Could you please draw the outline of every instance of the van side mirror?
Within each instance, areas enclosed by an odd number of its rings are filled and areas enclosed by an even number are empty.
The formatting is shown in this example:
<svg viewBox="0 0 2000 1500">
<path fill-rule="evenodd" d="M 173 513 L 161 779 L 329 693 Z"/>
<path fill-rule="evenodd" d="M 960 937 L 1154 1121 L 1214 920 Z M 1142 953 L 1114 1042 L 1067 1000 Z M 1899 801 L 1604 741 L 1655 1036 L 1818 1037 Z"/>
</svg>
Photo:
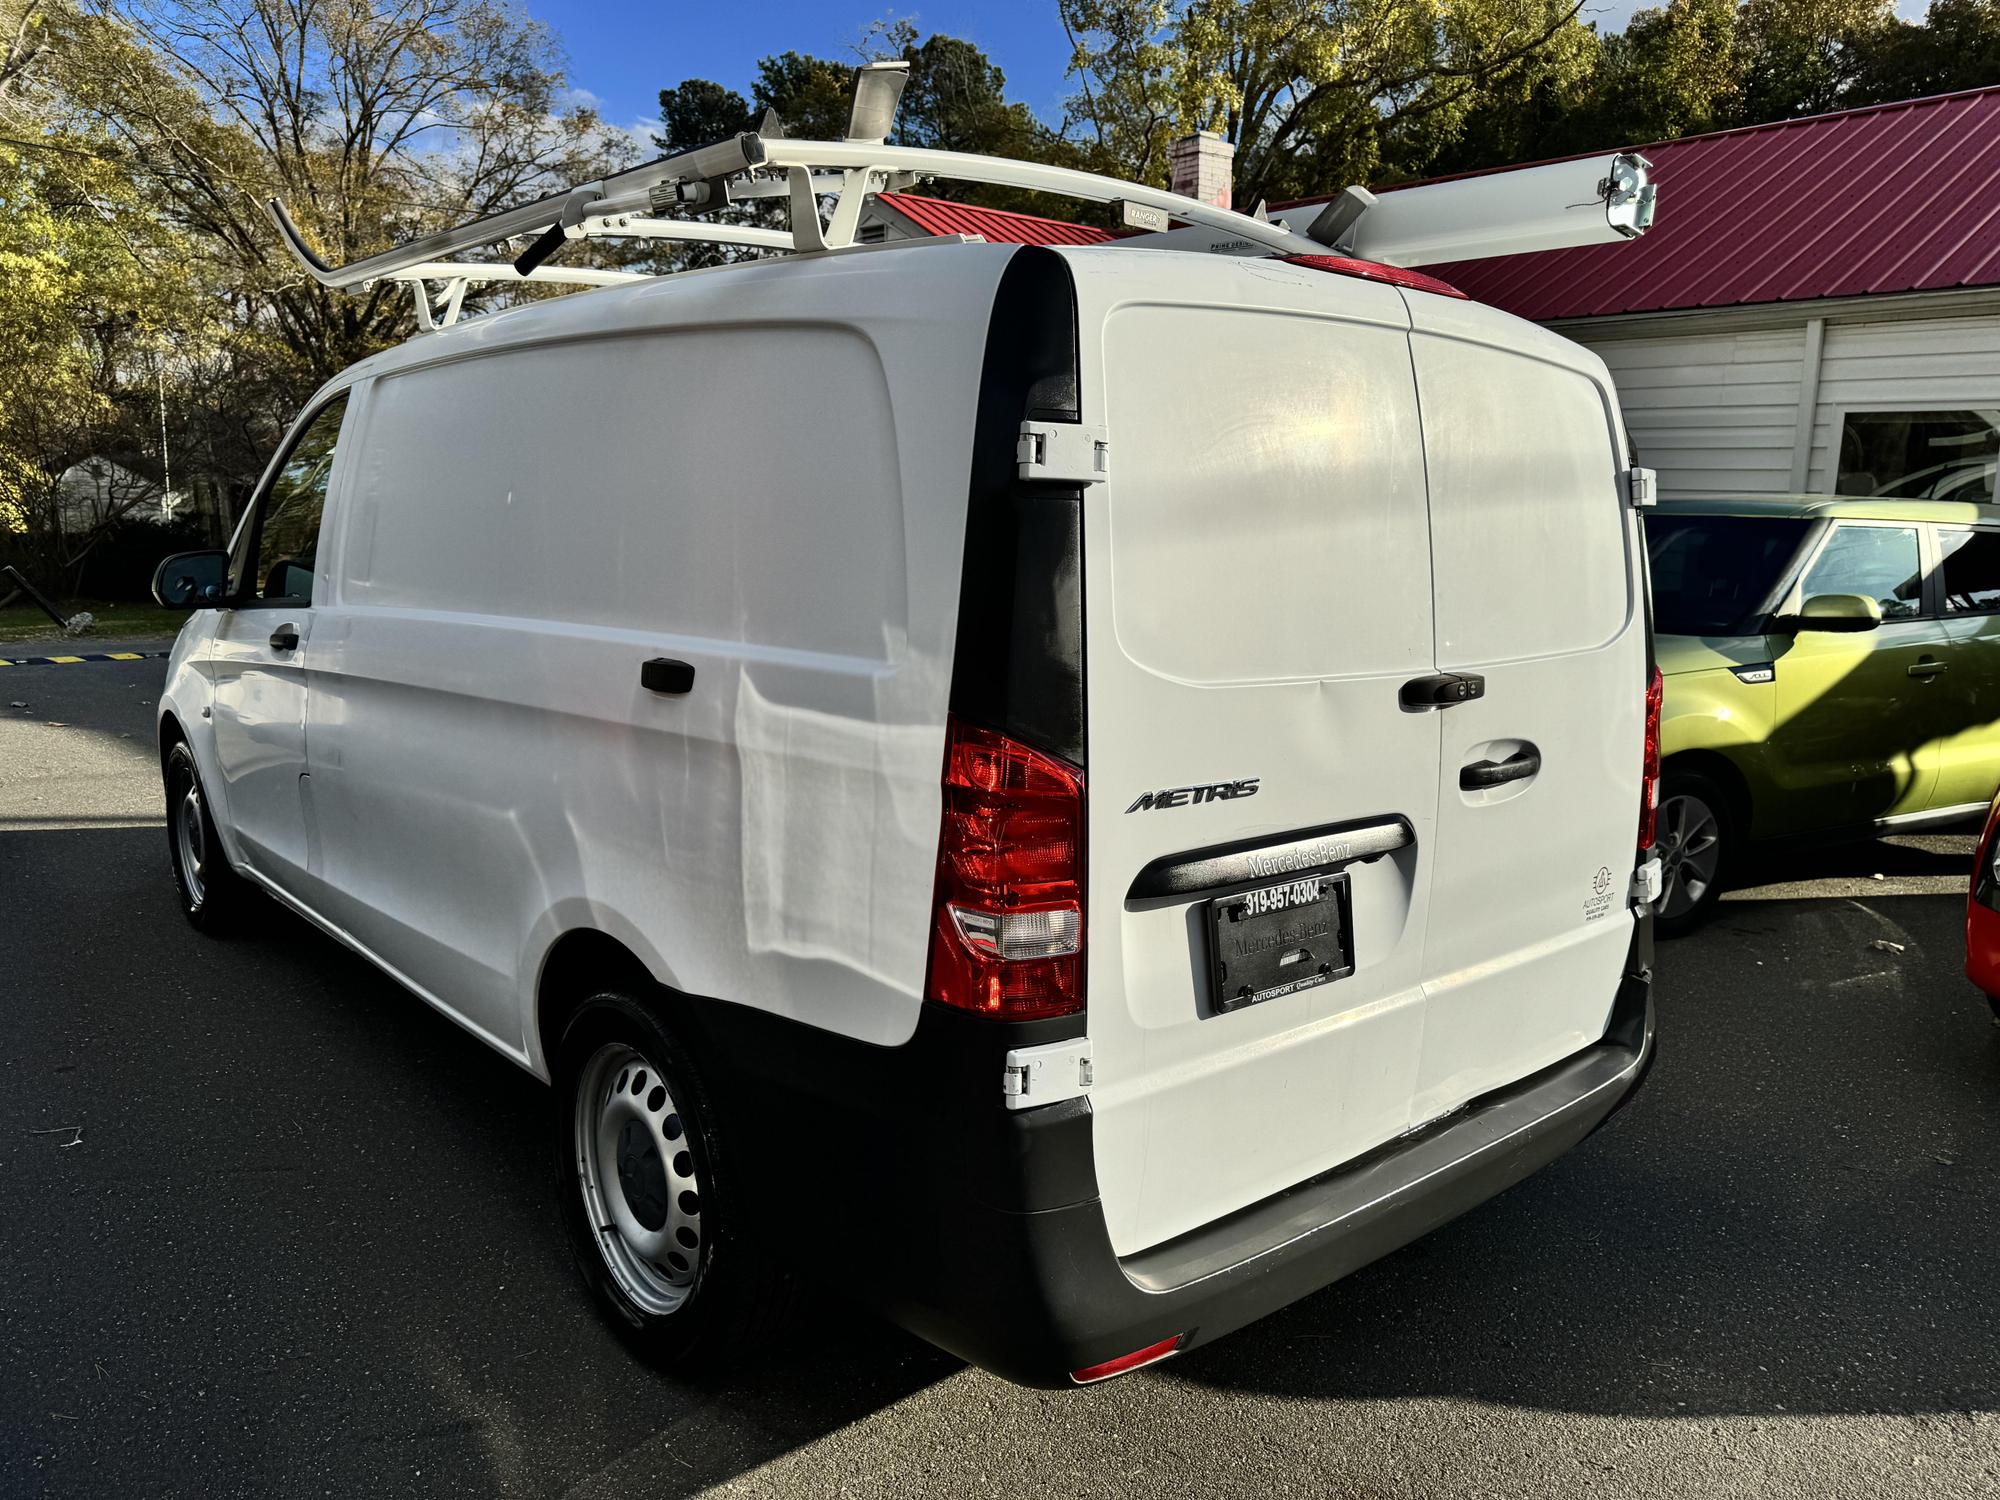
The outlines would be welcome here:
<svg viewBox="0 0 2000 1500">
<path fill-rule="evenodd" d="M 152 585 L 152 595 L 161 606 L 171 608 L 220 608 L 226 600 L 229 554 L 221 550 L 198 550 L 171 555 L 158 564 Z"/>
<path fill-rule="evenodd" d="M 1809 631 L 1850 633 L 1874 630 L 1883 622 L 1880 603 L 1868 596 L 1850 593 L 1815 595 L 1805 601 L 1798 614 L 1786 618 L 1782 623 L 1793 631 Z"/>
</svg>

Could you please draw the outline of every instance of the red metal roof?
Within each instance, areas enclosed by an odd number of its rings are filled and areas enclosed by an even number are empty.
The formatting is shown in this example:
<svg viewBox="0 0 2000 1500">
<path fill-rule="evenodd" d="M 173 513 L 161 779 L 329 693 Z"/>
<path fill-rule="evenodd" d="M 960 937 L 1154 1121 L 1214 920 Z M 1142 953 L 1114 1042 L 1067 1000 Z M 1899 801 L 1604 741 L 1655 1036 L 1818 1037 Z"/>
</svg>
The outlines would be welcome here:
<svg viewBox="0 0 2000 1500">
<path fill-rule="evenodd" d="M 902 193 L 880 193 L 878 201 L 906 217 L 928 233 L 978 235 L 990 242 L 1032 245 L 1089 245 L 1107 242 L 1115 237 L 1106 230 L 1067 222 Z"/>
<path fill-rule="evenodd" d="M 1489 304 L 1537 321 L 2000 284 L 2000 86 L 1682 139 L 1639 148 L 1654 163 L 1660 198 L 1658 226 L 1636 241 L 1424 267 Z"/>
<path fill-rule="evenodd" d="M 2000 284 L 2000 85 L 1989 88 L 1644 145 L 1662 194 L 1659 223 L 1637 241 L 1424 267 L 1482 301 L 1536 321 Z M 904 194 L 882 194 L 880 200 L 932 234 L 978 234 L 990 241 L 1041 245 L 1102 243 L 1116 237 L 1103 229 Z"/>
</svg>

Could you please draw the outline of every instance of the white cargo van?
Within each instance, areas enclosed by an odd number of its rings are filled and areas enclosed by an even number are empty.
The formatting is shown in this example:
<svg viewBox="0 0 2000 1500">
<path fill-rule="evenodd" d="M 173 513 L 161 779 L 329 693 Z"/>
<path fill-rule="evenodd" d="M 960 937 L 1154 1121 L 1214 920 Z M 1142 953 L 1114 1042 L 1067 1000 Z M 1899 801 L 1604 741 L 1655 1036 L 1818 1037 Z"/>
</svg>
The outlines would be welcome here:
<svg viewBox="0 0 2000 1500">
<path fill-rule="evenodd" d="M 1634 1090 L 1652 1057 L 1648 920 L 1634 888 L 1652 796 L 1644 565 L 1613 389 L 1596 355 L 1527 323 L 1367 266 L 1126 249 L 951 244 L 841 250 L 665 277 L 464 320 L 357 365 L 317 395 L 274 460 L 228 552 L 169 558 L 158 591 L 201 607 L 177 641 L 159 717 L 175 878 L 196 927 L 260 921 L 253 886 L 299 912 L 553 1087 L 559 1205 L 596 1298 L 647 1353 L 694 1368 L 735 1342 L 795 1276 L 831 1276 L 931 1341 L 1021 1382 L 1090 1382 L 1216 1338 L 1366 1263 L 1513 1183 L 1580 1140 Z"/>
</svg>

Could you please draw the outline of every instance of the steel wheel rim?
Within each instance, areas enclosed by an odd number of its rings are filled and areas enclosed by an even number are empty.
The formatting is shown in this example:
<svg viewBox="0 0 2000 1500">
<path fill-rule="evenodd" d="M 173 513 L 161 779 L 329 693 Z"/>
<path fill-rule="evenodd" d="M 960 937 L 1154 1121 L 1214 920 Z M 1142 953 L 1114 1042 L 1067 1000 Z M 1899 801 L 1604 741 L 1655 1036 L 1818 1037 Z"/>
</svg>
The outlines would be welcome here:
<svg viewBox="0 0 2000 1500">
<path fill-rule="evenodd" d="M 700 1281 L 704 1242 L 700 1187 L 683 1120 L 658 1068 L 637 1050 L 620 1042 L 601 1046 L 585 1065 L 577 1090 L 573 1127 L 573 1149 L 585 1210 L 607 1269 L 623 1295 L 642 1312 L 657 1316 L 674 1313 L 693 1295 Z"/>
<path fill-rule="evenodd" d="M 1660 807 L 1658 849 L 1662 867 L 1662 891 L 1657 913 L 1670 919 L 1684 915 L 1704 899 L 1713 886 L 1720 862 L 1721 828 L 1715 810 L 1699 797 L 1684 793 L 1664 799 Z"/>
<path fill-rule="evenodd" d="M 198 907 L 206 897 L 204 876 L 206 852 L 205 828 L 198 785 L 190 776 L 175 813 L 175 839 L 178 858 L 191 903 Z"/>
</svg>

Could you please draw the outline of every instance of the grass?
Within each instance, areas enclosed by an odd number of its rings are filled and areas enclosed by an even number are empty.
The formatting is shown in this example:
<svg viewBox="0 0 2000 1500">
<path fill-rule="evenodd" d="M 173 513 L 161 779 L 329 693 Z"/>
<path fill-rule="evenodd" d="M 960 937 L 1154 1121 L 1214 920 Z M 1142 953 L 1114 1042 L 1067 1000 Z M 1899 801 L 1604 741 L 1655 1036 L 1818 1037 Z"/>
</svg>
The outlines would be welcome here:
<svg viewBox="0 0 2000 1500">
<path fill-rule="evenodd" d="M 0 641 L 15 643 L 73 640 L 84 650 L 91 640 L 133 639 L 176 635 L 189 612 L 162 608 L 150 603 L 112 602 L 88 600 L 57 601 L 60 609 L 69 616 L 86 611 L 94 615 L 96 623 L 86 635 L 68 638 L 44 613 L 31 604 L 21 602 L 0 611 Z M 7 590 L 0 584 L 0 595 Z"/>
</svg>

